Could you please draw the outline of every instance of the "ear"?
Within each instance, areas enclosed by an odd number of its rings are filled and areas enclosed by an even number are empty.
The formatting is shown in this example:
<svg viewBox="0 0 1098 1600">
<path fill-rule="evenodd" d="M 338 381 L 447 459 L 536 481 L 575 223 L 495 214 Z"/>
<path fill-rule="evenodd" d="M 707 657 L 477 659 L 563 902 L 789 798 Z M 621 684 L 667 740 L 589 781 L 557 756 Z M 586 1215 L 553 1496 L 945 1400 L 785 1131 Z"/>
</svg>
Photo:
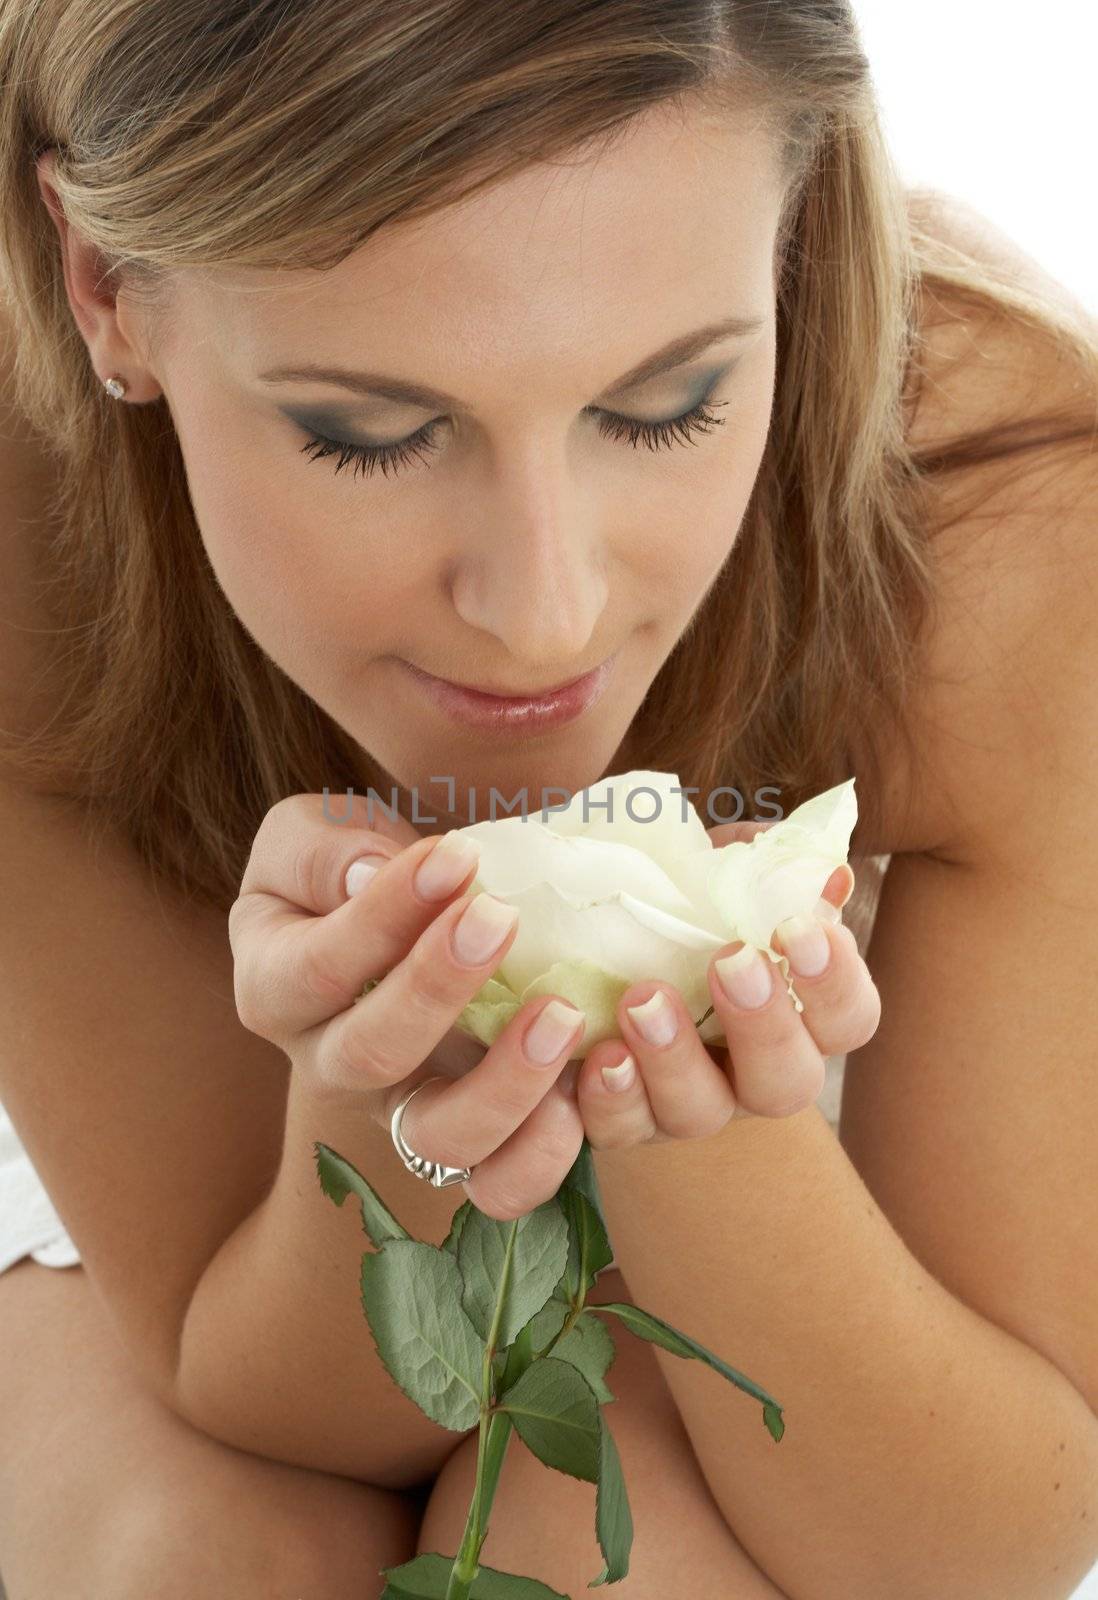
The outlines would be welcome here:
<svg viewBox="0 0 1098 1600">
<path fill-rule="evenodd" d="M 36 179 L 42 199 L 58 235 L 66 293 L 75 323 L 89 351 L 93 368 L 102 380 L 116 372 L 124 376 L 127 384 L 126 401 L 140 403 L 158 399 L 163 391 L 148 370 L 144 356 L 126 330 L 131 308 L 119 302 L 116 285 L 106 276 L 107 264 L 101 252 L 69 223 L 55 185 L 56 151 L 51 148 L 43 152 L 36 161 Z"/>
</svg>

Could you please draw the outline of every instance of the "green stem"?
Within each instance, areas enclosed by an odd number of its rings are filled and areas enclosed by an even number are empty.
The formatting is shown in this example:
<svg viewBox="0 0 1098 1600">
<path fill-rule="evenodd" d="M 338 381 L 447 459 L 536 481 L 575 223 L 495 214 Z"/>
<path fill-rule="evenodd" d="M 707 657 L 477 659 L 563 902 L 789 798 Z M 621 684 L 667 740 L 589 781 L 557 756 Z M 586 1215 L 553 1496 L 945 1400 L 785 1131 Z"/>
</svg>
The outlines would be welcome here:
<svg viewBox="0 0 1098 1600">
<path fill-rule="evenodd" d="M 479 1571 L 479 1553 L 487 1533 L 487 1521 L 495 1493 L 512 1427 L 510 1416 L 501 1410 L 490 1413 L 482 1413 L 478 1449 L 476 1486 L 460 1548 L 449 1577 L 445 1600 L 468 1600 L 472 1584 Z"/>
<path fill-rule="evenodd" d="M 467 1600 L 479 1570 L 479 1554 L 485 1540 L 489 1515 L 513 1425 L 507 1412 L 493 1408 L 493 1359 L 510 1272 L 517 1219 L 508 1238 L 500 1285 L 489 1334 L 484 1351 L 475 1484 L 461 1544 L 449 1576 L 445 1600 Z M 588 1244 L 585 1233 L 581 1235 L 579 1256 L 579 1282 L 562 1327 L 546 1349 L 534 1357 L 527 1333 L 520 1333 L 510 1351 L 500 1388 L 507 1389 L 531 1360 L 547 1354 L 572 1327 L 585 1310 Z"/>
<path fill-rule="evenodd" d="M 487 1530 L 487 1523 L 512 1425 L 508 1413 L 492 1410 L 493 1359 L 509 1277 L 517 1225 L 517 1218 L 508 1237 L 499 1290 L 483 1358 L 475 1486 L 460 1547 L 449 1576 L 445 1600 L 468 1600 L 471 1588 L 479 1570 L 478 1558 Z"/>
</svg>

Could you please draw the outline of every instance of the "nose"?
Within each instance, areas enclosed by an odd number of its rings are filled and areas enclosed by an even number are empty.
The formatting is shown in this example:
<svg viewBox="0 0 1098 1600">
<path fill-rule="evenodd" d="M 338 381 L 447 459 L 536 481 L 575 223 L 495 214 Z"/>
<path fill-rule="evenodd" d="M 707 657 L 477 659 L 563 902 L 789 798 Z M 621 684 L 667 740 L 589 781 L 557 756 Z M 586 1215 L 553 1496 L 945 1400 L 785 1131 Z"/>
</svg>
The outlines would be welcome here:
<svg viewBox="0 0 1098 1600">
<path fill-rule="evenodd" d="M 587 666 L 591 640 L 608 599 L 608 555 L 596 512 L 562 477 L 553 480 L 543 465 L 536 486 L 528 482 L 525 493 L 513 492 L 490 507 L 482 505 L 476 532 L 457 553 L 450 567 L 451 599 L 456 610 L 466 624 L 496 636 L 515 668 L 525 667 L 532 681 L 552 680 L 555 672 L 564 677 L 581 661 Z"/>
</svg>

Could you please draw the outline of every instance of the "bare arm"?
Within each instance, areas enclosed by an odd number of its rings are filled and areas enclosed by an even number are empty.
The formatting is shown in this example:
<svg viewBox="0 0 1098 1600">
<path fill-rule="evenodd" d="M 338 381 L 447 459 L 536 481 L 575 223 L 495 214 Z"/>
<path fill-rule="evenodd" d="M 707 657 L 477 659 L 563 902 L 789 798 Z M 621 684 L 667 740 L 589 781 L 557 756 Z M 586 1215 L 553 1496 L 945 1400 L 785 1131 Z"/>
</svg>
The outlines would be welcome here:
<svg viewBox="0 0 1098 1600">
<path fill-rule="evenodd" d="M 363 1230 L 359 1203 L 351 1196 L 338 1209 L 320 1188 L 313 1152 L 313 1140 L 321 1139 L 360 1170 L 411 1234 L 441 1244 L 465 1189 L 435 1190 L 404 1171 L 386 1134 L 360 1105 L 333 1107 L 292 1074 L 282 1161 L 272 1190 L 225 1241 L 197 1284 L 184 1322 L 178 1368 L 178 1409 L 191 1421 L 219 1439 L 263 1455 L 389 1487 L 406 1488 L 436 1473 L 463 1435 L 437 1426 L 409 1401 L 380 1362 L 359 1296 L 361 1254 L 373 1248 Z"/>
<path fill-rule="evenodd" d="M 282 1047 L 291 1060 L 282 1151 L 272 1186 L 224 1242 L 199 1278 L 184 1315 L 174 1389 L 179 1412 L 211 1436 L 262 1455 L 394 1488 L 409 1487 L 436 1473 L 464 1435 L 438 1426 L 402 1393 L 378 1357 L 360 1299 L 361 1259 L 371 1246 L 354 1198 L 337 1208 L 319 1186 L 313 1145 L 322 1141 L 360 1171 L 411 1235 L 440 1245 L 462 1199 L 501 1219 L 522 1215 L 555 1193 L 583 1140 L 576 1097 L 556 1082 L 582 1026 L 582 1013 L 554 1028 L 549 996 L 522 1006 L 488 1050 L 473 1044 L 474 1065 L 463 1075 L 448 1036 L 465 1005 L 483 984 L 514 934 L 514 921 L 493 954 L 469 943 L 470 909 L 491 898 L 440 886 L 431 900 L 420 869 L 439 841 L 421 839 L 387 861 L 369 884 L 350 897 L 343 886 L 350 861 L 379 840 L 324 823 L 320 796 L 296 796 L 273 807 L 261 828 L 230 921 L 237 1005 L 244 1026 Z M 477 1169 L 467 1184 L 440 1192 L 404 1170 L 391 1143 L 387 1121 L 396 1102 L 426 1078 L 403 1122 L 411 1147 L 430 1159 Z M 468 880 L 473 866 L 459 865 L 456 885 Z"/>
</svg>

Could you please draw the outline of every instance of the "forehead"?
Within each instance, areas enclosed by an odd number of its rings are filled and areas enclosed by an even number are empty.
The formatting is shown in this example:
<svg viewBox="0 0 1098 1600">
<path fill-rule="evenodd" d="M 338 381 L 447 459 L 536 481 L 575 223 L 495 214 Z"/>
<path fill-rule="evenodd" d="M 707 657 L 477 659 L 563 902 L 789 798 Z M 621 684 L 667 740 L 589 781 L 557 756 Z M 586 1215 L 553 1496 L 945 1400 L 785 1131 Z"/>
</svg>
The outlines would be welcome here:
<svg viewBox="0 0 1098 1600">
<path fill-rule="evenodd" d="M 214 340 L 235 369 L 255 373 L 262 364 L 297 359 L 365 360 L 444 381 L 446 367 L 484 363 L 525 373 L 555 359 L 572 361 L 585 346 L 637 354 L 709 318 L 765 313 L 772 297 L 773 248 L 782 197 L 774 139 L 757 109 L 700 110 L 660 104 L 631 120 L 604 151 L 536 164 L 430 216 L 383 227 L 335 268 L 323 273 L 224 268 L 185 276 L 178 305 L 193 337 Z"/>
</svg>

